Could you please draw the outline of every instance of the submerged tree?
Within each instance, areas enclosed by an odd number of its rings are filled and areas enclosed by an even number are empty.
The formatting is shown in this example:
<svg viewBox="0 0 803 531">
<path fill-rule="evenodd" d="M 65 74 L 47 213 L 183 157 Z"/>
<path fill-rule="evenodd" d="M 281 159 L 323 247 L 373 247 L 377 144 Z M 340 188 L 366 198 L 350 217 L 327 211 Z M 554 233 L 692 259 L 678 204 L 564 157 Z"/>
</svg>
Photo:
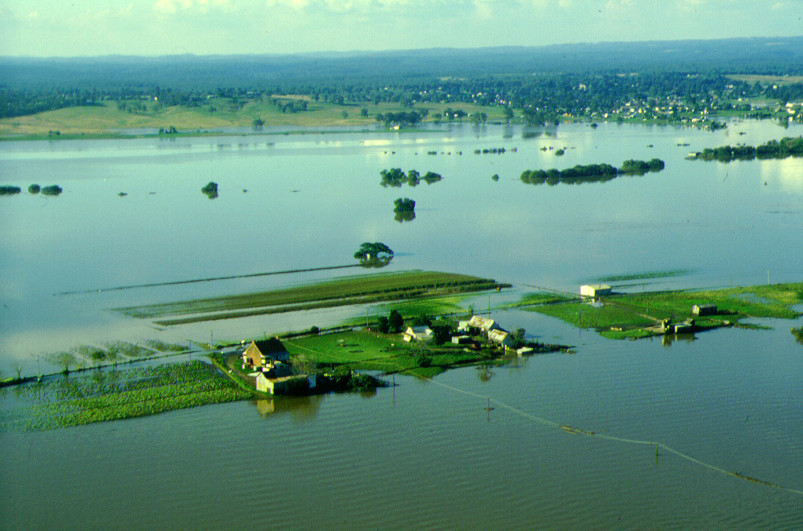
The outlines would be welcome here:
<svg viewBox="0 0 803 531">
<path fill-rule="evenodd" d="M 394 206 L 395 220 L 400 223 L 407 221 L 412 221 L 415 217 L 415 201 L 408 198 L 399 198 L 394 201 Z"/>
<path fill-rule="evenodd" d="M 218 197 L 218 184 L 214 182 L 211 181 L 206 185 L 200 190 L 210 199 L 214 199 Z"/>
<path fill-rule="evenodd" d="M 381 242 L 363 242 L 358 250 L 353 254 L 354 258 L 360 260 L 360 265 L 364 267 L 371 267 L 378 268 L 388 266 L 394 255 L 394 251 L 385 244 Z"/>
</svg>

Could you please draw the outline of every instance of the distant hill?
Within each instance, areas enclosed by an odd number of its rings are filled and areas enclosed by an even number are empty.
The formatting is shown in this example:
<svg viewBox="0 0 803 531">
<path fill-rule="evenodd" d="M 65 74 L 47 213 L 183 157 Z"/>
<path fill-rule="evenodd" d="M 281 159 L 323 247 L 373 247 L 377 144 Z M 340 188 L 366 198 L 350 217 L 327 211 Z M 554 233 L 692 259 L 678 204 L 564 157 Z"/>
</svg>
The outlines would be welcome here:
<svg viewBox="0 0 803 531">
<path fill-rule="evenodd" d="M 69 58 L 0 57 L 0 85 L 15 89 L 24 88 L 66 87 L 107 90 L 117 87 L 150 87 L 155 85 L 183 88 L 248 87 L 340 81 L 348 79 L 375 80 L 404 77 L 454 77 L 484 75 L 563 72 L 610 72 L 659 71 L 799 75 L 803 74 L 803 37 L 737 39 L 566 44 L 537 47 L 506 47 L 463 49 L 451 48 L 380 52 L 318 53 L 293 55 L 173 56 L 149 57 L 113 56 Z"/>
</svg>

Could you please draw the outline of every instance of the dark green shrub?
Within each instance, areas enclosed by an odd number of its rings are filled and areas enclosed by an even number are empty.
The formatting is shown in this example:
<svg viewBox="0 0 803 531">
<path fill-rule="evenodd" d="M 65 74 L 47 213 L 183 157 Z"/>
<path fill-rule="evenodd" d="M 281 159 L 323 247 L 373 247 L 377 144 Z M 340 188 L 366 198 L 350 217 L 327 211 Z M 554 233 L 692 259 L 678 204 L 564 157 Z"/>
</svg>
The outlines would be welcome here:
<svg viewBox="0 0 803 531">
<path fill-rule="evenodd" d="M 56 196 L 62 193 L 63 189 L 57 185 L 46 186 L 41 188 L 41 192 L 43 195 Z"/>
</svg>

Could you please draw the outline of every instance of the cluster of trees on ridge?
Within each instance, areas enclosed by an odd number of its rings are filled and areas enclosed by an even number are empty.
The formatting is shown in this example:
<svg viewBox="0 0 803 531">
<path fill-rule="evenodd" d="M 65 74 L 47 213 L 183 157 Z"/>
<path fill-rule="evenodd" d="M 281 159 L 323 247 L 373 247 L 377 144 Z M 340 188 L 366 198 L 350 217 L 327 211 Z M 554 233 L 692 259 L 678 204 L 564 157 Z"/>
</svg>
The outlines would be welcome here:
<svg viewBox="0 0 803 531">
<path fill-rule="evenodd" d="M 591 182 L 600 182 L 612 180 L 621 175 L 642 175 L 648 172 L 658 172 L 664 169 L 665 164 L 662 160 L 655 158 L 648 161 L 634 160 L 630 159 L 623 162 L 622 167 L 618 169 L 610 164 L 601 164 L 579 165 L 562 170 L 555 169 L 543 170 L 525 170 L 520 177 L 523 182 L 529 184 L 544 184 L 555 185 L 559 183 L 576 184 Z"/>
<path fill-rule="evenodd" d="M 721 162 L 728 162 L 735 160 L 772 159 L 781 159 L 791 157 L 803 157 L 803 137 L 792 138 L 785 137 L 779 141 L 773 139 L 757 147 L 746 145 L 731 146 L 727 145 L 714 148 L 706 148 L 701 152 L 696 152 L 690 158 L 704 160 L 715 160 Z"/>
</svg>

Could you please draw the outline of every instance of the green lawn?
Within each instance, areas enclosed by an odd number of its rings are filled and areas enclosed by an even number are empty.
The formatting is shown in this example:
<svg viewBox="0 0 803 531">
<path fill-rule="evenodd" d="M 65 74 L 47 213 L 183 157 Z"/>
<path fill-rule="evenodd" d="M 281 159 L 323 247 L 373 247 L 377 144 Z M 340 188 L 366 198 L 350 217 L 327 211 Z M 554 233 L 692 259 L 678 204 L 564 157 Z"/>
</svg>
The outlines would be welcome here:
<svg viewBox="0 0 803 531">
<path fill-rule="evenodd" d="M 495 355 L 491 350 L 467 351 L 462 346 L 410 343 L 404 342 L 399 334 L 382 334 L 365 330 L 360 330 L 282 340 L 293 358 L 300 358 L 309 363 L 313 363 L 323 367 L 341 365 L 356 370 L 376 370 L 385 373 L 402 373 L 423 376 L 432 376 L 456 365 L 475 363 L 492 360 Z M 427 359 L 422 366 L 422 359 Z"/>
</svg>

